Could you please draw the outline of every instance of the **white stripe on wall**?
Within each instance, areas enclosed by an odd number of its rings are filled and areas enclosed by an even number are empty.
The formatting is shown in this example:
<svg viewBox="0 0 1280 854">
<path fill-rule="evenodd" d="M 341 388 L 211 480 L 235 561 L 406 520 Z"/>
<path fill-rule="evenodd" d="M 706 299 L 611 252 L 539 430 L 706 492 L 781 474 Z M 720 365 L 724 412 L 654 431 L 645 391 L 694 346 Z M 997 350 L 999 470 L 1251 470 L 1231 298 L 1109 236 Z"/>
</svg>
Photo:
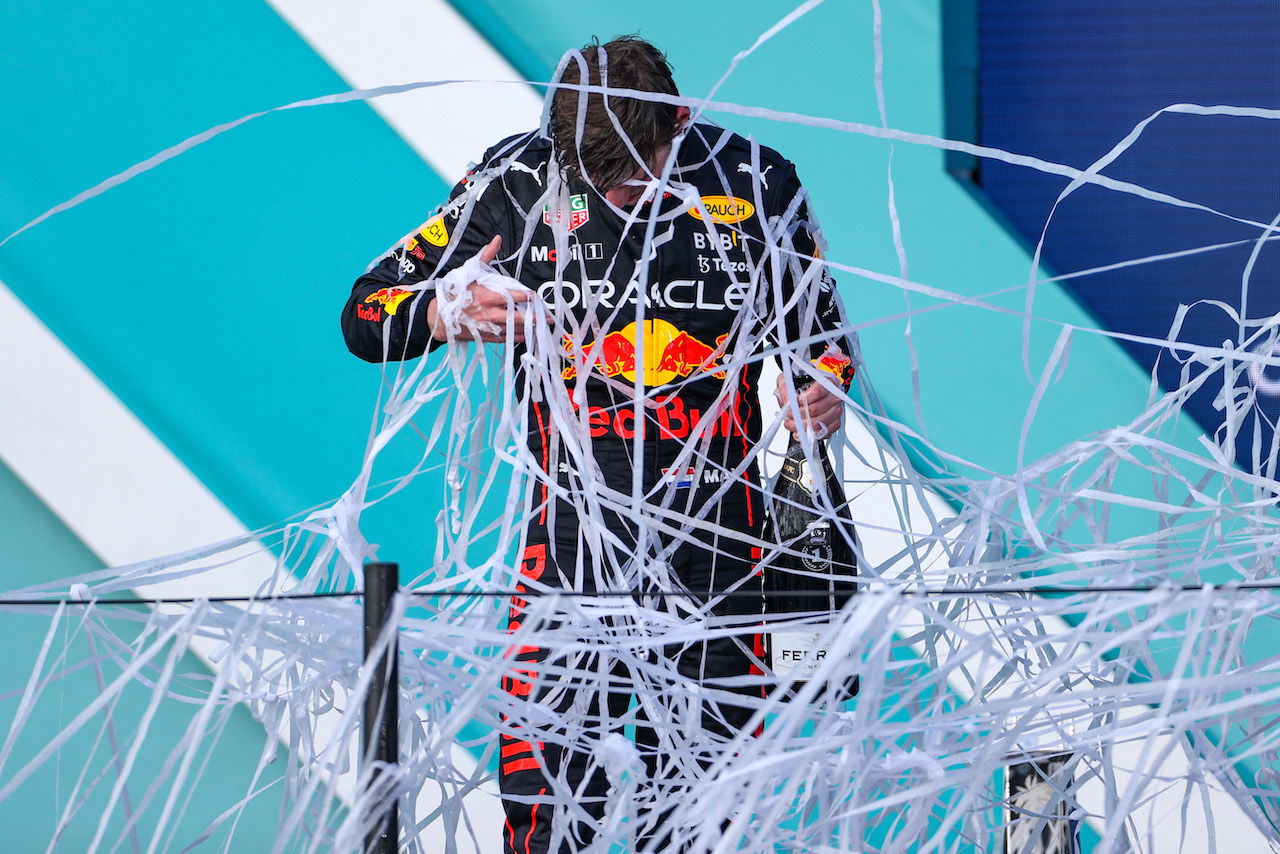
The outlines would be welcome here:
<svg viewBox="0 0 1280 854">
<path fill-rule="evenodd" d="M 372 100 L 371 107 L 450 185 L 462 179 L 468 164 L 479 159 L 487 147 L 502 139 L 537 126 L 543 105 L 541 92 L 520 81 L 520 74 L 444 0 L 366 0 L 362 3 L 307 0 L 265 0 L 353 89 L 426 81 L 474 80 L 491 82 L 450 84 Z"/>
<path fill-rule="evenodd" d="M 100 380 L 4 285 L 0 285 L 0 400 L 4 400 L 5 417 L 0 419 L 0 459 L 108 566 L 122 566 L 245 535 L 248 530 Z M 271 572 L 275 558 L 261 550 L 219 570 L 216 581 L 208 576 L 165 583 L 165 594 L 173 596 L 212 594 L 235 596 L 252 594 Z"/>
</svg>

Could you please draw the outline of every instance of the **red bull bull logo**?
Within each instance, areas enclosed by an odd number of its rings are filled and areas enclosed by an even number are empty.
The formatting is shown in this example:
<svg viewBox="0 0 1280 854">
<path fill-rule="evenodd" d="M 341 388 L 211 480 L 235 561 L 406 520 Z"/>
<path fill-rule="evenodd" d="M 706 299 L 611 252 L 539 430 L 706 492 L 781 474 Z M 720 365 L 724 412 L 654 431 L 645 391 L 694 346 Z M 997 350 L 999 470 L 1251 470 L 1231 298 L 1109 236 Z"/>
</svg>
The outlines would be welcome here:
<svg viewBox="0 0 1280 854">
<path fill-rule="evenodd" d="M 728 335 L 719 336 L 714 348 L 665 320 L 655 319 L 644 322 L 642 345 L 644 363 L 642 374 L 645 387 L 660 386 L 699 372 L 706 372 L 718 379 L 726 379 L 727 371 L 714 369 L 720 367 L 718 360 Z M 632 322 L 618 331 L 608 333 L 595 344 L 585 346 L 579 358 L 580 363 L 588 357 L 606 377 L 621 376 L 634 384 L 637 374 L 636 347 L 636 323 Z M 571 365 L 562 372 L 562 378 L 569 380 L 577 376 L 578 365 Z M 575 347 L 567 335 L 563 343 L 567 351 L 573 355 Z"/>
<path fill-rule="evenodd" d="M 400 304 L 405 300 L 413 296 L 413 291 L 398 288 L 382 288 L 365 297 L 364 304 L 378 303 L 384 306 L 388 315 L 395 315 Z"/>
<path fill-rule="evenodd" d="M 811 360 L 812 364 L 820 370 L 827 372 L 838 378 L 846 388 L 852 380 L 854 371 L 850 358 L 838 350 L 830 349 L 815 359 Z"/>
<path fill-rule="evenodd" d="M 710 372 L 711 367 L 719 367 L 717 349 L 707 345 L 683 330 L 681 330 L 664 343 L 655 340 L 655 344 L 661 343 L 660 354 L 652 372 L 646 370 L 645 378 L 646 385 L 656 385 L 669 382 L 677 377 L 688 376 L 699 371 Z M 715 378 L 724 379 L 727 375 L 727 371 L 719 370 L 712 373 Z M 727 334 L 717 339 L 717 348 L 721 346 L 727 338 Z M 658 382 L 650 382 L 650 375 L 657 377 Z M 665 321 L 654 321 L 672 328 Z"/>
</svg>

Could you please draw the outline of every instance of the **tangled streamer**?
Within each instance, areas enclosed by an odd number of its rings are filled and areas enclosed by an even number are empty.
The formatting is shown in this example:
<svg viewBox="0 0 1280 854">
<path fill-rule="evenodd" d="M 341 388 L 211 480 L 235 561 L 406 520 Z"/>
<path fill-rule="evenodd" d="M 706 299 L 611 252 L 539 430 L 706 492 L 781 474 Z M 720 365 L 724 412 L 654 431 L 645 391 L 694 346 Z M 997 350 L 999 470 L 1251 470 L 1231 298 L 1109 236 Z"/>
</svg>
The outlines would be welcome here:
<svg viewBox="0 0 1280 854">
<path fill-rule="evenodd" d="M 998 851 L 1012 820 L 1037 826 L 1051 814 L 1077 826 L 1092 851 L 1216 850 L 1223 823 L 1244 824 L 1253 837 L 1279 844 L 1280 662 L 1264 639 L 1278 636 L 1275 449 L 1257 448 L 1249 471 L 1235 465 L 1234 426 L 1262 411 L 1256 395 L 1276 357 L 1276 318 L 1235 318 L 1254 333 L 1220 349 L 1182 344 L 1177 323 L 1161 346 L 1184 365 L 1181 387 L 1153 392 L 1127 423 L 1074 441 L 1002 475 L 986 472 L 887 412 L 875 395 L 875 360 L 860 369 L 845 410 L 856 425 L 830 439 L 861 534 L 861 591 L 839 613 L 780 616 L 771 628 L 819 626 L 830 650 L 811 680 L 799 684 L 753 675 L 749 725 L 727 739 L 702 730 L 697 710 L 730 690 L 685 679 L 660 651 L 717 636 L 752 641 L 760 620 L 680 617 L 625 588 L 594 596 L 529 584 L 516 561 L 530 488 L 558 486 L 524 445 L 528 399 L 563 392 L 561 348 L 536 310 L 526 316 L 529 350 L 518 371 L 501 347 L 458 346 L 387 372 L 375 428 L 357 479 L 341 499 L 303 519 L 251 535 L 279 555 L 275 571 L 251 601 L 171 603 L 145 611 L 109 601 L 122 592 L 216 569 L 242 541 L 6 594 L 4 609 L 45 613 L 50 625 L 0 752 L 0 803 L 51 762 L 69 779 L 58 832 L 76 821 L 98 822 L 92 850 L 237 850 L 237 823 L 248 805 L 270 799 L 280 815 L 272 851 L 357 850 L 386 804 L 400 805 L 403 852 L 498 849 L 497 734 L 536 730 L 590 755 L 612 784 L 591 851 L 634 850 L 646 815 L 663 815 L 680 851 Z M 375 548 L 361 535 L 361 514 L 421 475 L 440 476 L 446 490 L 434 521 L 435 563 L 410 569 L 374 657 L 394 641 L 400 649 L 401 762 L 381 767 L 359 755 L 362 702 L 372 687 L 353 597 Z M 1062 199 L 1085 183 L 1185 207 L 1195 202 L 1109 179 L 1100 170 L 1133 147 L 1157 113 L 1086 171 L 896 130 L 712 102 L 709 97 L 684 104 L 807 124 L 909 144 L 961 149 L 1071 177 Z M 229 792 L 220 818 L 191 839 L 173 832 L 221 734 L 242 705 L 261 726 L 263 751 L 242 792 Z M 630 690 L 637 705 L 619 722 L 576 708 L 558 713 L 499 687 L 518 667 L 514 651 L 529 644 L 557 651 L 529 677 L 548 685 L 573 678 L 587 691 Z M 63 678 L 86 666 L 97 675 L 98 698 L 68 715 L 56 739 L 30 750 L 23 729 Z M 1227 429 L 1191 449 L 1175 443 L 1171 434 L 1191 393 L 1223 378 Z M 196 711 L 153 780 L 140 780 L 134 769 L 160 703 L 186 703 Z M 999 310 L 994 303 L 909 280 L 900 239 L 901 276 L 860 269 L 837 244 L 826 262 L 844 283 L 864 276 L 949 303 Z M 1048 786 L 1041 813 L 1012 812 L 1003 785 L 1013 765 L 1040 764 Z M 417 421 L 423 462 L 389 480 L 373 476 L 380 451 Z M 1118 335 L 1059 323 L 1060 338 L 1038 374 L 1028 425 L 1079 335 Z M 662 779 L 650 780 L 631 735 L 641 709 L 666 760 Z M 601 509 L 630 502 L 599 487 L 577 505 L 585 536 L 599 536 Z M 691 531 L 703 521 L 639 502 L 631 509 L 667 532 Z M 1243 107 L 1171 105 L 1210 122 L 1280 114 Z M 501 276 L 474 259 L 453 279 L 505 286 Z M 755 455 L 775 471 L 779 412 Z M 585 820 L 565 785 L 548 794 L 560 815 Z M 741 348 L 720 360 L 728 373 L 772 355 Z M 187 672 L 179 661 L 191 649 L 215 664 L 212 677 Z M 79 765 L 61 746 L 88 732 L 96 744 Z M 146 701 L 137 717 L 117 712 L 120 699 L 141 685 Z M 509 597 L 526 600 L 519 631 L 508 629 Z M 850 701 L 824 689 L 857 677 L 860 692 Z M 79 814 L 93 791 L 106 799 L 101 818 Z M 868 522 L 859 510 L 874 503 L 898 523 Z M 938 467 L 926 477 L 911 462 L 924 447 Z M 306 106 L 385 94 L 380 90 L 306 101 Z M 1024 319 L 1032 322 L 1036 280 L 1033 266 Z M 1276 223 L 1255 223 L 1261 252 Z M 574 416 L 565 404 L 562 427 L 572 437 Z M 637 570 L 617 565 L 607 575 L 621 580 Z M 857 317 L 859 329 L 891 320 Z M 991 296 L 1018 283 L 992 282 Z M 162 162 L 160 155 L 120 179 Z"/>
</svg>

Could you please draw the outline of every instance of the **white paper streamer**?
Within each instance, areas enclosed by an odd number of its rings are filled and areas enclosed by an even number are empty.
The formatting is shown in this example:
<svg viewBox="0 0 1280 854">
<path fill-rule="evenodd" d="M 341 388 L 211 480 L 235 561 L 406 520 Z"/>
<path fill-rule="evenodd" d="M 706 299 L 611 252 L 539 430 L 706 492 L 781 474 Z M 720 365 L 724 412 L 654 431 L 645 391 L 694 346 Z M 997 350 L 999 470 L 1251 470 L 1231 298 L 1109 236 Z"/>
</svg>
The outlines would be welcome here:
<svg viewBox="0 0 1280 854">
<path fill-rule="evenodd" d="M 496 850 L 498 829 L 476 818 L 479 802 L 493 799 L 494 732 L 541 731 L 596 758 L 612 785 L 593 851 L 633 846 L 647 817 L 666 813 L 673 844 L 691 852 L 847 850 L 931 852 L 996 849 L 1004 821 L 998 782 L 1005 766 L 1051 753 L 1067 756 L 1070 778 L 1053 795 L 1100 837 L 1096 851 L 1214 850 L 1225 815 L 1254 839 L 1277 844 L 1280 659 L 1257 641 L 1276 635 L 1278 531 L 1272 448 L 1257 448 L 1249 473 L 1234 466 L 1234 435 L 1272 386 L 1261 371 L 1277 365 L 1277 319 L 1239 316 L 1240 338 L 1214 348 L 1179 343 L 1181 314 L 1163 345 L 1184 364 L 1184 382 L 1114 429 L 1083 437 L 1036 459 L 1026 453 L 1027 430 L 1080 334 L 1138 338 L 1064 324 L 1047 362 L 1026 368 L 1035 381 L 1014 473 L 949 479 L 952 517 L 928 509 L 931 485 L 901 462 L 926 425 L 899 424 L 877 404 L 869 366 L 847 411 L 873 428 L 874 456 L 848 448 L 878 474 L 878 484 L 848 483 L 851 496 L 873 488 L 898 510 L 897 553 L 876 563 L 863 554 L 865 589 L 828 625 L 831 651 L 818 673 L 833 682 L 860 677 L 858 701 L 838 706 L 811 680 L 788 702 L 769 674 L 745 680 L 766 689 L 759 700 L 728 692 L 745 684 L 691 683 L 656 652 L 716 636 L 750 639 L 758 625 L 703 614 L 679 596 L 582 597 L 530 586 L 521 629 L 507 633 L 505 597 L 521 581 L 513 554 L 530 509 L 525 490 L 543 488 L 574 506 L 603 591 L 670 590 L 669 552 L 635 563 L 599 522 L 608 511 L 637 513 L 642 537 L 721 530 L 702 513 L 607 487 L 592 462 L 584 413 L 569 406 L 558 350 L 566 322 L 533 298 L 524 316 L 528 355 L 517 366 L 497 348 L 456 346 L 393 376 L 360 475 L 342 498 L 270 533 L 283 544 L 278 573 L 251 605 L 202 602 L 143 613 L 93 600 L 215 560 L 239 541 L 8 595 L 27 602 L 56 593 L 77 604 L 43 605 L 51 623 L 0 750 L 0 803 L 51 761 L 71 780 L 50 848 L 73 822 L 95 826 L 93 850 L 234 850 L 241 811 L 262 797 L 279 806 L 280 828 L 271 850 L 345 850 L 358 846 L 379 807 L 396 800 L 406 824 L 401 850 Z M 370 676 L 358 644 L 362 616 L 351 601 L 271 597 L 356 588 L 373 549 L 360 531 L 361 513 L 373 503 L 390 500 L 423 466 L 380 486 L 369 483 L 378 452 L 429 403 L 437 408 L 422 459 L 444 455 L 449 501 L 438 517 L 436 565 L 409 571 L 411 587 L 434 595 L 398 599 L 403 756 L 371 789 L 358 757 L 359 717 Z M 688 98 L 691 106 L 972 153 L 1071 178 L 1062 198 L 1087 183 L 1167 204 L 1208 211 L 1198 203 L 1099 175 L 1165 113 L 1193 114 L 1206 123 L 1280 118 L 1280 110 L 1173 104 L 1141 122 L 1103 158 L 1086 170 L 891 128 L 877 74 L 881 127 Z M 582 707 L 560 714 L 498 689 L 523 644 L 557 650 L 530 679 L 624 680 L 649 716 L 670 776 L 650 781 L 633 743 Z M 201 780 L 205 760 L 237 704 L 247 704 L 263 727 L 264 751 L 243 792 Z M 95 673 L 100 694 L 35 751 L 18 751 L 33 715 L 51 701 L 51 688 L 84 666 Z M 1216 374 L 1232 377 L 1221 400 L 1228 428 L 1195 451 L 1173 445 L 1169 437 L 1190 392 Z M 835 247 L 830 267 L 954 305 L 1008 312 L 987 300 L 1012 286 L 994 281 L 983 298 L 912 282 L 891 195 L 890 216 L 899 260 L 898 277 L 861 270 Z M 566 466 L 580 474 L 581 487 L 565 494 L 524 445 L 528 400 L 547 402 Z M 500 290 L 524 287 L 473 258 L 438 284 L 442 323 L 455 337 L 465 331 L 469 282 Z M 141 776 L 138 751 L 161 736 L 152 724 L 162 702 L 192 705 L 197 711 L 157 774 Z M 701 702 L 732 699 L 753 709 L 749 726 L 726 742 L 697 725 Z M 256 116 L 206 131 L 51 210 L 12 236 Z M 196 787 L 226 799 L 213 823 L 189 839 L 176 838 L 175 829 Z M 218 675 L 202 682 L 180 671 L 178 655 L 197 637 L 220 641 Z M 777 355 L 748 344 L 718 356 L 730 382 L 751 361 Z M 86 757 L 59 755 L 61 745 L 96 726 L 105 747 Z M 439 83 L 419 83 L 298 102 L 281 110 L 372 97 Z M 120 699 L 141 685 L 148 698 L 140 718 L 117 714 Z M 1115 535 L 1111 517 L 1123 512 L 1146 520 L 1137 537 Z M 106 791 L 110 809 L 99 817 L 78 815 L 85 794 Z M 1033 263 L 1023 313 L 1026 354 L 1038 280 Z M 783 231 L 775 231 L 771 262 L 784 265 L 796 256 Z M 571 815 L 576 795 L 560 782 L 547 805 Z M 667 171 L 649 189 L 697 199 Z M 681 462 L 700 471 L 709 465 L 693 433 Z M 909 308 L 899 316 L 858 319 L 858 326 L 897 322 L 936 308 Z M 1258 227 L 1254 258 L 1277 227 L 1210 211 Z M 944 465 L 977 470 L 945 448 L 929 448 Z M 756 45 L 818 4 L 810 1 L 760 38 Z M 661 218 L 646 224 L 651 246 L 665 239 Z M 1209 245 L 1104 269 L 1223 248 Z M 560 204 L 566 188 L 551 180 L 548 203 Z M 579 346 L 574 354 L 589 364 L 602 354 Z M 765 319 L 744 308 L 743 329 Z M 277 737 L 288 751 L 275 762 Z"/>
</svg>

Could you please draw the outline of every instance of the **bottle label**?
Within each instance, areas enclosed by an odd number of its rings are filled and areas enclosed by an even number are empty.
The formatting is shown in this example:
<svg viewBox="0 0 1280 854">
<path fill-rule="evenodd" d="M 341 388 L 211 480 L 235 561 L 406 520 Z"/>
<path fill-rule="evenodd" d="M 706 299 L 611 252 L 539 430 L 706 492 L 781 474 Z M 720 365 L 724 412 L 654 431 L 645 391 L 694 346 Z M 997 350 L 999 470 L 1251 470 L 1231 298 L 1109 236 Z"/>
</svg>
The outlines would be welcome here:
<svg viewBox="0 0 1280 854">
<path fill-rule="evenodd" d="M 829 522 L 821 520 L 809 524 L 802 540 L 797 543 L 804 568 L 812 572 L 830 572 L 834 556 L 831 541 L 831 526 Z"/>
<path fill-rule="evenodd" d="M 781 477 L 801 487 L 806 493 L 813 494 L 815 490 L 815 484 L 811 467 L 807 459 L 803 457 L 795 457 L 789 456 L 784 459 L 780 473 Z"/>
<path fill-rule="evenodd" d="M 771 667 L 777 677 L 791 679 L 808 679 L 815 675 L 823 663 L 827 652 L 826 648 L 818 643 L 823 632 L 817 631 L 774 631 L 769 635 L 770 641 Z"/>
</svg>

